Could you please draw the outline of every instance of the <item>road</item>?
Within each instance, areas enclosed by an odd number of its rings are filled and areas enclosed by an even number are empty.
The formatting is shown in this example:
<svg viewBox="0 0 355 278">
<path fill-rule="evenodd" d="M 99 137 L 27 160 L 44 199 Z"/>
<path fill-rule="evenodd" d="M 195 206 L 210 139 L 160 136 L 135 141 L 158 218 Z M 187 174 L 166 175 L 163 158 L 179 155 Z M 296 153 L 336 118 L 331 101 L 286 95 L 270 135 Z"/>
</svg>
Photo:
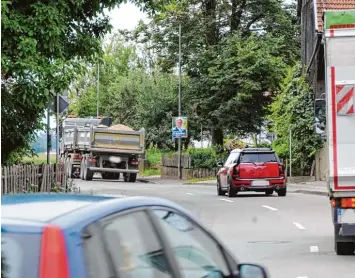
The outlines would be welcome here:
<svg viewBox="0 0 355 278">
<path fill-rule="evenodd" d="M 287 197 L 267 196 L 259 193 L 243 195 L 232 198 L 217 196 L 215 186 L 189 185 L 182 185 L 176 181 L 160 181 L 156 184 L 144 183 L 125 183 L 121 181 L 109 181 L 100 179 L 88 182 L 75 179 L 75 185 L 80 187 L 81 191 L 103 194 L 122 194 L 128 196 L 158 196 L 174 201 L 191 211 L 225 243 L 241 262 L 249 262 L 258 263 L 266 267 L 271 278 L 354 278 L 355 268 L 355 256 L 336 256 L 333 247 L 333 227 L 331 223 L 329 205 L 327 197 L 294 193 L 288 193 Z"/>
</svg>

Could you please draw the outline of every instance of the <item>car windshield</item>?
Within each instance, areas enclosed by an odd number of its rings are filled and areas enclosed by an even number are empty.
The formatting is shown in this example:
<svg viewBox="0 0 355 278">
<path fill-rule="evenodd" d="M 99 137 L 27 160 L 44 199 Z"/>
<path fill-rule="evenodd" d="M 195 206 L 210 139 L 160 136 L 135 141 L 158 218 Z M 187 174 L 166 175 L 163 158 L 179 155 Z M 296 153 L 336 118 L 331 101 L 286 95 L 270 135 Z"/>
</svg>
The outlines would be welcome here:
<svg viewBox="0 0 355 278">
<path fill-rule="evenodd" d="M 1 278 L 13 278 L 34 277 L 38 277 L 38 271 L 40 250 L 40 246 L 41 238 L 40 234 L 18 234 L 2 233 L 1 244 Z"/>
<path fill-rule="evenodd" d="M 241 163 L 257 163 L 274 162 L 278 162 L 278 160 L 275 154 L 276 153 L 267 152 L 269 153 L 242 153 L 240 160 Z"/>
</svg>

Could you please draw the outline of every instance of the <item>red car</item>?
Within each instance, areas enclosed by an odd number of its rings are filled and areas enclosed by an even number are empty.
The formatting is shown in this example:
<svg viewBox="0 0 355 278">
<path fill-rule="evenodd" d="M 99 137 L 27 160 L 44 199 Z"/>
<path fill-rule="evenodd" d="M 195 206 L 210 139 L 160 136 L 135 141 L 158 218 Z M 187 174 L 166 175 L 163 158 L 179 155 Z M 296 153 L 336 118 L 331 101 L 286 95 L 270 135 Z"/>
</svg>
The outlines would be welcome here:
<svg viewBox="0 0 355 278">
<path fill-rule="evenodd" d="M 218 163 L 218 166 L 221 167 L 217 174 L 217 193 L 221 196 L 228 192 L 229 197 L 235 197 L 238 192 L 252 191 L 257 192 L 264 192 L 268 195 L 272 195 L 275 190 L 278 194 L 278 196 L 286 196 L 287 189 L 286 184 L 286 177 L 284 168 L 275 152 L 271 149 L 267 148 L 246 148 L 242 149 L 233 149 L 225 163 Z"/>
</svg>

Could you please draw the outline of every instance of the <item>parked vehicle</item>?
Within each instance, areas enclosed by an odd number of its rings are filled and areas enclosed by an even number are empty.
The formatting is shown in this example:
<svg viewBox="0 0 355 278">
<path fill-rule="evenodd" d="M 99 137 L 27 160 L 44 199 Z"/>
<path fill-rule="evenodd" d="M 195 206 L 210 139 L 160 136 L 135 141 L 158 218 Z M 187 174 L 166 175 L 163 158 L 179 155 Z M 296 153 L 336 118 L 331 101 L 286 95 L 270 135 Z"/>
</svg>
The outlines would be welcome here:
<svg viewBox="0 0 355 278">
<path fill-rule="evenodd" d="M 334 227 L 334 244 L 337 255 L 353 255 L 355 248 L 355 106 L 355 63 L 354 59 L 355 55 L 355 10 L 345 10 L 341 11 L 326 11 L 324 14 L 324 32 L 323 37 L 325 56 L 325 77 L 326 99 L 317 99 L 315 102 L 316 107 L 315 111 L 316 113 L 315 117 L 318 122 L 324 118 L 321 112 L 325 110 L 326 120 L 326 136 L 328 151 L 328 185 L 331 204 L 332 219 Z M 322 130 L 317 129 L 317 132 L 322 134 Z"/>
<path fill-rule="evenodd" d="M 229 197 L 235 197 L 238 192 L 252 191 L 257 192 L 264 192 L 268 195 L 272 195 L 275 190 L 279 196 L 286 196 L 287 189 L 286 182 L 286 177 L 284 167 L 281 163 L 276 153 L 272 149 L 266 148 L 245 148 L 241 149 L 233 149 L 225 163 L 221 162 L 217 164 L 220 168 L 217 174 L 217 191 L 218 195 L 224 195 L 227 191 Z"/>
<path fill-rule="evenodd" d="M 107 277 L 156 278 L 184 277 L 267 278 L 266 272 L 261 266 L 250 264 L 239 264 L 229 250 L 210 232 L 203 227 L 196 218 L 180 206 L 164 199 L 144 197 L 133 197 L 121 198 L 75 194 L 17 194 L 2 196 L 2 219 L 1 223 L 2 239 L 1 243 L 2 259 L 2 277 L 15 278 L 88 278 Z"/>
<path fill-rule="evenodd" d="M 106 118 L 97 119 L 93 118 L 79 118 L 72 117 L 64 119 L 61 131 L 61 156 L 62 162 L 66 167 L 68 176 L 72 178 L 80 178 L 84 180 L 92 180 L 95 172 L 100 172 L 103 179 L 119 179 L 122 172 L 124 181 L 129 182 L 135 182 L 139 171 L 138 169 L 139 159 L 145 155 L 145 131 L 143 127 L 140 131 L 128 130 L 114 130 L 109 128 L 112 123 L 112 118 Z"/>
</svg>

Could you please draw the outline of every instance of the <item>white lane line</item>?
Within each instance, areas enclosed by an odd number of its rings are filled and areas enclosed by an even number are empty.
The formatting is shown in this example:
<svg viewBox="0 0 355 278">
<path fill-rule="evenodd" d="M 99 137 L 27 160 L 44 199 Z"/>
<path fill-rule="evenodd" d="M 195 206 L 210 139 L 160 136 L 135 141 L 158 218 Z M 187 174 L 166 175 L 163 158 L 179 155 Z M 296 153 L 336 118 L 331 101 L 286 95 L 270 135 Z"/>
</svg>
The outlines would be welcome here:
<svg viewBox="0 0 355 278">
<path fill-rule="evenodd" d="M 231 202 L 235 202 L 234 201 L 222 198 L 220 198 L 221 201 L 229 202 L 233 203 Z"/>
<path fill-rule="evenodd" d="M 299 223 L 295 222 L 293 223 L 298 229 L 303 230 L 307 229 Z"/>
<path fill-rule="evenodd" d="M 295 278 L 309 278 L 306 276 L 298 276 Z"/>
<path fill-rule="evenodd" d="M 270 210 L 275 211 L 279 210 L 278 209 L 270 206 L 264 205 L 261 206 L 263 207 Z"/>
<path fill-rule="evenodd" d="M 318 253 L 319 251 L 319 250 L 318 246 L 310 246 L 310 252 L 313 253 Z"/>
<path fill-rule="evenodd" d="M 186 195 L 193 195 L 195 194 L 191 193 L 187 192 Z"/>
</svg>

